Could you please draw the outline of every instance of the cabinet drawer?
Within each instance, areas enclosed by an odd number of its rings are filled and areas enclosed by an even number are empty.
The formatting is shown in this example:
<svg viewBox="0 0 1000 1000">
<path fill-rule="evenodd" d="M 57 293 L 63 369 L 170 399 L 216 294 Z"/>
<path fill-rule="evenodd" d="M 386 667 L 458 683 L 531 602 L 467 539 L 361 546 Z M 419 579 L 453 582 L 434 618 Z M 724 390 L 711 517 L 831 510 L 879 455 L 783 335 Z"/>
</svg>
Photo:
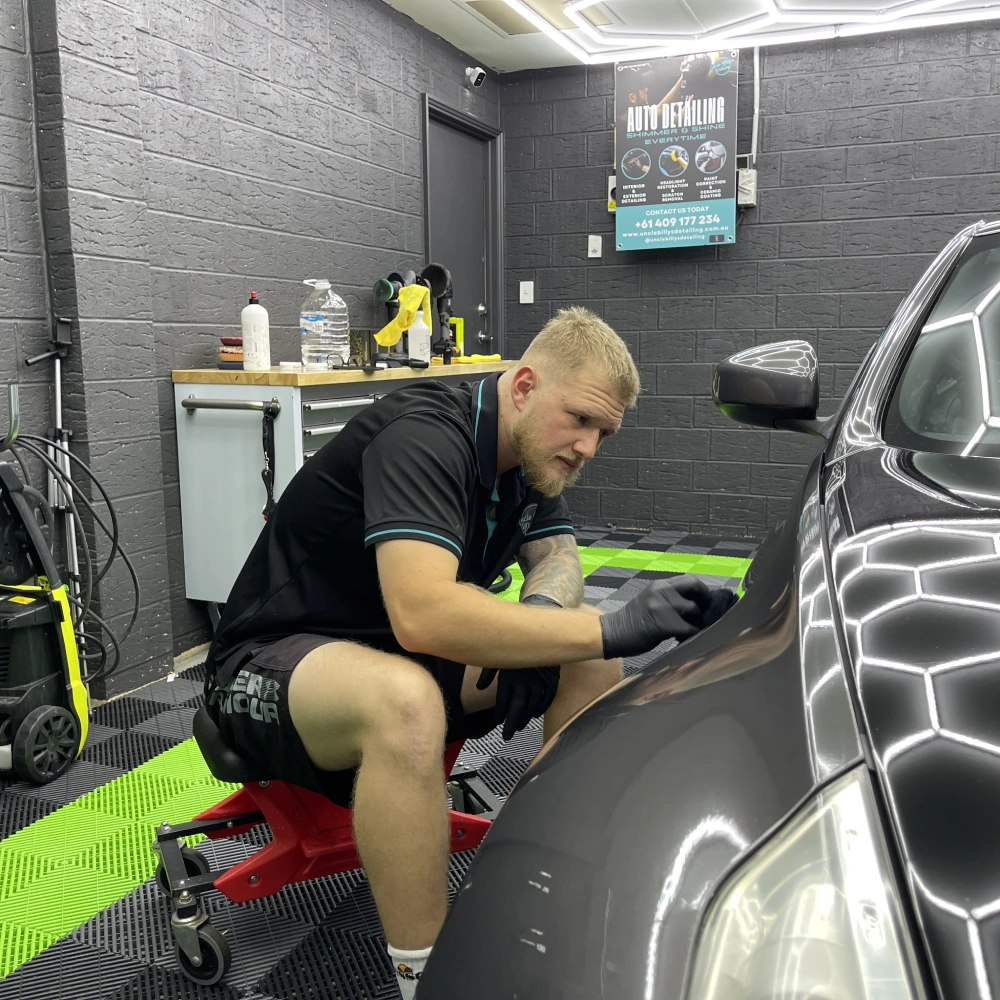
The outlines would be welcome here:
<svg viewBox="0 0 1000 1000">
<path fill-rule="evenodd" d="M 304 398 L 301 405 L 302 419 L 303 460 L 310 458 L 325 444 L 343 429 L 351 418 L 363 409 L 374 402 L 374 396 L 354 396 L 339 398 Z"/>
</svg>

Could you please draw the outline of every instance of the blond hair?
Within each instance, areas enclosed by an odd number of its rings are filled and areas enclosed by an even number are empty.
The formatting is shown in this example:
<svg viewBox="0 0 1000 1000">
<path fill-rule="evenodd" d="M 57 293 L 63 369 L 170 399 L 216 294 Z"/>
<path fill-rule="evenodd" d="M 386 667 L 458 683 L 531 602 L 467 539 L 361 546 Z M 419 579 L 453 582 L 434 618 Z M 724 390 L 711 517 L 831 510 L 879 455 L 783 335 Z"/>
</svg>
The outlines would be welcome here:
<svg viewBox="0 0 1000 1000">
<path fill-rule="evenodd" d="M 571 307 L 559 311 L 534 338 L 521 359 L 523 364 L 535 364 L 543 357 L 557 366 L 557 370 L 564 376 L 574 375 L 586 367 L 592 367 L 608 378 L 613 394 L 625 408 L 634 406 L 640 390 L 639 375 L 627 346 L 618 334 L 594 313 L 584 307 Z"/>
</svg>

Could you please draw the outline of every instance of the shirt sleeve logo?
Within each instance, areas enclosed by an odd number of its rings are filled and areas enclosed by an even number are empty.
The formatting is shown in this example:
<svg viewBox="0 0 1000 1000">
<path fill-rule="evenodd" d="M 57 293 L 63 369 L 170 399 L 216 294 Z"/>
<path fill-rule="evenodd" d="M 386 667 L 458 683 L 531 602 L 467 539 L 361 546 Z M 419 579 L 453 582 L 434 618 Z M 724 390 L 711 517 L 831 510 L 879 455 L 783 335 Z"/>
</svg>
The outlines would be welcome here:
<svg viewBox="0 0 1000 1000">
<path fill-rule="evenodd" d="M 522 533 L 526 535 L 532 524 L 537 509 L 537 504 L 529 504 L 524 510 L 518 522 Z"/>
</svg>

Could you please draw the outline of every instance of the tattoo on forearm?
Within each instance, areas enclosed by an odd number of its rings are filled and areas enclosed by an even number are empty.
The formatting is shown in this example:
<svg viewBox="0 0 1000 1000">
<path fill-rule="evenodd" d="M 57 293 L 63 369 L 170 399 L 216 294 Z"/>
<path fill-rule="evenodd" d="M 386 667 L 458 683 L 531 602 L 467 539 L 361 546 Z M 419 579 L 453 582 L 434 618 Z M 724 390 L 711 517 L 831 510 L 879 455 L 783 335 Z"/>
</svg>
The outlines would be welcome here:
<svg viewBox="0 0 1000 1000">
<path fill-rule="evenodd" d="M 574 535 L 560 534 L 523 545 L 518 553 L 518 560 L 525 577 L 521 592 L 522 598 L 531 594 L 542 594 L 557 601 L 564 607 L 577 607 L 583 600 L 583 583 L 581 566 Z"/>
</svg>

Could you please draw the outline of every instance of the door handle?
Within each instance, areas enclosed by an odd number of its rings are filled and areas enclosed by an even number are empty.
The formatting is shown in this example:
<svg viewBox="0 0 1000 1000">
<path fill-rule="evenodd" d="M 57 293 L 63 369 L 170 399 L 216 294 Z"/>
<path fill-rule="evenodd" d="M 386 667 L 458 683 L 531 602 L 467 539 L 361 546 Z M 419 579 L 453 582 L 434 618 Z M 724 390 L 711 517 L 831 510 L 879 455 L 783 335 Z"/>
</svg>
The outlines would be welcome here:
<svg viewBox="0 0 1000 1000">
<path fill-rule="evenodd" d="M 478 313 L 480 316 L 484 316 L 488 314 L 488 309 L 486 305 L 481 302 L 478 307 Z"/>
</svg>

